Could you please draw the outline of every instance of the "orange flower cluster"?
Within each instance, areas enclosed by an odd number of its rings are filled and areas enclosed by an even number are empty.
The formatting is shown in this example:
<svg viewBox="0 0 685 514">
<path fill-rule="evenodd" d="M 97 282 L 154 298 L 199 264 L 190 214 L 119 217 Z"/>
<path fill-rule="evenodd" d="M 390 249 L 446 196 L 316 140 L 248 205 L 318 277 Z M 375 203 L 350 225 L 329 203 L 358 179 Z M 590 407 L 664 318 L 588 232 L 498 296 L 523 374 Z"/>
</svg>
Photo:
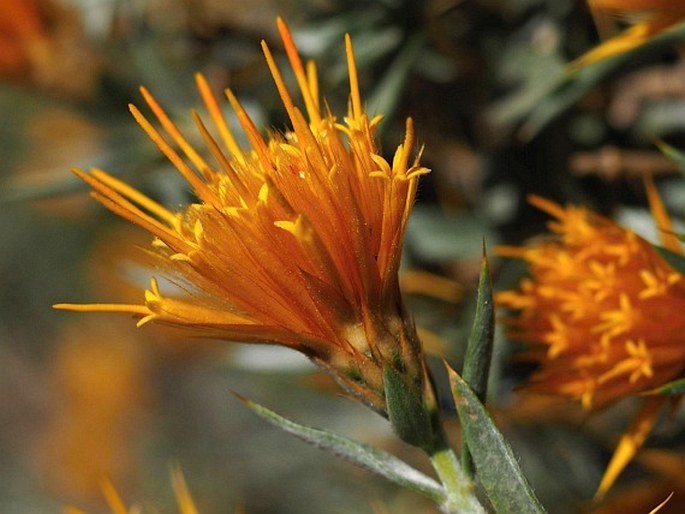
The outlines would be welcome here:
<svg viewBox="0 0 685 514">
<path fill-rule="evenodd" d="M 101 480 L 107 476 L 122 480 L 131 476 L 135 465 L 136 438 L 132 437 L 141 422 L 141 409 L 146 397 L 146 362 L 140 342 L 116 324 L 96 323 L 92 320 L 78 319 L 69 324 L 53 358 L 54 389 L 60 404 L 38 441 L 34 445 L 36 463 L 46 484 L 62 495 L 87 500 L 99 495 Z"/>
<path fill-rule="evenodd" d="M 564 207 L 537 197 L 531 197 L 531 203 L 557 218 L 548 227 L 559 236 L 557 240 L 540 242 L 527 247 L 506 247 L 498 249 L 500 254 L 524 259 L 530 265 L 530 278 L 524 279 L 517 290 L 499 293 L 496 299 L 500 306 L 519 311 L 520 315 L 504 320 L 512 337 L 535 345 L 527 355 L 542 365 L 525 389 L 579 399 L 587 409 L 652 389 L 682 375 L 685 370 L 685 320 L 679 315 L 685 308 L 685 277 L 671 268 L 648 242 L 611 221 L 582 207 Z"/>
<path fill-rule="evenodd" d="M 40 5 L 36 0 L 5 0 L 0 8 L 0 71 L 4 74 L 13 74 L 25 71 L 37 54 L 44 52 L 46 27 L 45 27 Z"/>
<path fill-rule="evenodd" d="M 601 34 L 605 31 L 608 24 L 618 16 L 623 16 L 636 21 L 632 26 L 616 36 L 609 39 L 582 56 L 573 63 L 573 67 L 582 67 L 604 59 L 627 52 L 646 43 L 652 38 L 672 28 L 685 19 L 685 4 L 680 0 L 588 0 Z"/>
<path fill-rule="evenodd" d="M 215 127 L 207 127 L 196 113 L 193 118 L 212 158 L 207 160 L 194 149 L 145 88 L 141 92 L 165 132 L 160 132 L 135 106 L 130 107 L 136 120 L 193 188 L 199 200 L 180 212 L 173 212 L 101 170 L 75 173 L 93 188 L 95 198 L 112 211 L 157 236 L 153 245 L 161 267 L 167 270 L 173 289 L 153 279 L 141 305 L 57 305 L 70 310 L 125 312 L 140 317 L 139 326 L 151 321 L 169 324 L 225 340 L 274 343 L 299 350 L 333 375 L 347 390 L 378 411 L 385 412 L 383 369 L 390 365 L 425 387 L 425 373 L 421 348 L 412 322 L 405 314 L 399 291 L 398 274 L 403 238 L 420 176 L 429 171 L 411 158 L 414 141 L 413 124 L 408 119 L 405 139 L 390 162 L 380 155 L 374 134 L 381 117 L 369 118 L 362 104 L 350 39 L 346 39 L 350 89 L 349 111 L 341 121 L 320 103 L 315 65 L 302 63 L 288 28 L 280 18 L 277 22 L 307 115 L 296 105 L 266 43 L 262 44 L 268 65 L 293 129 L 263 138 L 233 93 L 227 90 L 228 99 L 252 148 L 240 148 L 209 86 L 201 75 L 197 79 L 199 90 Z"/>
</svg>

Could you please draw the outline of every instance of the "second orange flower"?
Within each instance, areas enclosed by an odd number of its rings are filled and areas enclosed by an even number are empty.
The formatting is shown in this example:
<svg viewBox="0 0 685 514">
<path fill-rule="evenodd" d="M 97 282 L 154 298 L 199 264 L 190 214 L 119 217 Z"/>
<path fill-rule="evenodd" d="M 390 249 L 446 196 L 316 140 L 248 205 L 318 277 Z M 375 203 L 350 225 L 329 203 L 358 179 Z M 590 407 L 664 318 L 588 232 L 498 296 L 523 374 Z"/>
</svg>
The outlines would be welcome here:
<svg viewBox="0 0 685 514">
<path fill-rule="evenodd" d="M 505 320 L 512 338 L 533 344 L 528 356 L 542 365 L 525 389 L 578 399 L 585 408 L 595 407 L 660 386 L 681 375 L 685 369 L 685 320 L 678 314 L 685 310 L 685 277 L 670 267 L 651 245 L 633 232 L 583 207 L 563 207 L 538 197 L 532 197 L 531 203 L 557 218 L 548 225 L 558 238 L 523 247 L 506 247 L 499 250 L 500 255 L 522 258 L 529 264 L 530 277 L 523 280 L 517 290 L 502 292 L 497 297 L 498 304 L 520 312 L 519 316 Z"/>
</svg>

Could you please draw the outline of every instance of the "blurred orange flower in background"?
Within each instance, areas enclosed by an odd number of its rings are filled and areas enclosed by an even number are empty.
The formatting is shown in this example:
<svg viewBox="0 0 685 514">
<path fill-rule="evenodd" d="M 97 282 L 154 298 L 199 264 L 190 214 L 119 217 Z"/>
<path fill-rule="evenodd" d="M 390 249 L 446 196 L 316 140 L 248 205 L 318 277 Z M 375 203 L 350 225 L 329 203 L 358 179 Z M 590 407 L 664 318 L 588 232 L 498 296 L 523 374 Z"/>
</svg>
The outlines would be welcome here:
<svg viewBox="0 0 685 514">
<path fill-rule="evenodd" d="M 685 348 L 682 343 L 685 321 L 672 313 L 685 309 L 685 278 L 668 265 L 649 243 L 632 232 L 583 207 L 563 207 L 538 197 L 531 197 L 531 203 L 555 217 L 557 221 L 550 223 L 550 229 L 560 236 L 559 240 L 542 242 L 526 247 L 499 247 L 499 255 L 521 258 L 529 264 L 531 277 L 523 280 L 517 290 L 497 294 L 498 305 L 520 311 L 520 316 L 504 319 L 512 338 L 537 345 L 527 356 L 543 365 L 526 386 L 528 390 L 554 394 L 580 400 L 587 409 L 646 391 L 678 377 L 685 368 Z"/>
<path fill-rule="evenodd" d="M 616 36 L 605 41 L 573 62 L 573 67 L 583 67 L 601 60 L 627 52 L 644 44 L 654 37 L 672 28 L 679 23 L 685 20 L 685 4 L 680 0 L 587 0 L 589 4 L 601 33 L 606 32 L 609 25 L 613 23 L 613 18 L 622 17 L 634 21 L 633 25 Z"/>
<path fill-rule="evenodd" d="M 45 427 L 35 446 L 34 458 L 39 472 L 48 486 L 62 496 L 90 501 L 98 497 L 102 481 L 106 477 L 112 477 L 120 481 L 133 478 L 136 468 L 137 438 L 132 437 L 141 427 L 143 405 L 150 388 L 146 381 L 147 359 L 135 332 L 125 330 L 117 323 L 104 323 L 100 320 L 79 319 L 66 326 L 61 340 L 55 350 L 51 372 L 54 392 L 59 407 Z"/>
<path fill-rule="evenodd" d="M 522 357 L 541 364 L 524 387 L 524 391 L 548 394 L 579 400 L 585 409 L 598 408 L 623 398 L 642 394 L 682 376 L 685 371 L 685 320 L 676 314 L 685 310 L 685 278 L 671 267 L 647 241 L 610 220 L 583 207 L 562 206 L 538 197 L 530 197 L 531 203 L 557 219 L 548 225 L 559 238 L 535 243 L 525 247 L 502 247 L 497 250 L 500 255 L 523 259 L 529 266 L 530 277 L 522 280 L 518 289 L 501 292 L 495 297 L 499 306 L 517 311 L 518 316 L 503 318 L 509 337 L 533 345 Z M 611 464 L 600 487 L 600 494 L 606 491 L 649 434 L 664 399 L 659 396 L 648 399 L 619 445 Z M 670 233 L 670 225 L 656 192 L 650 181 L 648 189 L 655 217 L 665 232 L 663 243 L 673 251 L 680 251 L 679 241 Z"/>
<path fill-rule="evenodd" d="M 47 51 L 47 28 L 45 23 L 44 10 L 36 0 L 5 0 L 0 8 L 0 70 L 6 74 L 27 73 L 34 61 L 46 58 L 44 55 Z"/>
<path fill-rule="evenodd" d="M 126 320 L 102 316 L 97 318 L 85 317 L 70 318 L 55 341 L 47 371 L 51 403 L 57 406 L 49 412 L 38 434 L 32 438 L 30 460 L 42 483 L 57 497 L 79 504 L 99 504 L 102 500 L 103 480 L 108 479 L 127 491 L 141 480 L 149 426 L 160 417 L 158 372 L 169 369 L 176 359 L 182 357 L 184 366 L 189 366 L 193 359 L 213 353 L 218 345 L 202 344 L 179 337 L 179 332 L 158 324 L 151 330 L 139 331 Z M 114 230 L 110 227 L 101 231 L 99 243 L 91 249 L 85 272 L 88 284 L 107 284 L 107 293 L 122 301 L 130 301 L 143 295 L 143 289 L 134 278 L 149 271 L 155 261 L 141 248 L 150 241 L 130 226 L 124 225 Z M 107 493 L 108 503 L 114 497 Z M 140 251 L 131 251 L 136 246 Z"/>
<path fill-rule="evenodd" d="M 80 20 L 75 11 L 66 8 L 51 0 L 3 0 L 0 4 L 0 75 L 60 92 L 82 96 L 89 94 L 94 85 L 96 62 L 84 35 Z"/>
</svg>

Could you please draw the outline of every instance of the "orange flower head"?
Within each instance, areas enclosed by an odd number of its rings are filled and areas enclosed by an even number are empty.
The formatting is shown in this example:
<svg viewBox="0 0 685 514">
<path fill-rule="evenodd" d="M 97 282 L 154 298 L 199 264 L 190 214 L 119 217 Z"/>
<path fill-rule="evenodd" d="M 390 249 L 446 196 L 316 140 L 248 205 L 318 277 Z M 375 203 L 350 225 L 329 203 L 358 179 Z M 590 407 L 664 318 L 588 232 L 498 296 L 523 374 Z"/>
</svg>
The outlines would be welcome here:
<svg viewBox="0 0 685 514">
<path fill-rule="evenodd" d="M 75 8 L 61 5 L 65 3 L 58 0 L 1 0 L 0 5 L 0 77 L 32 85 L 58 93 L 81 96 L 91 93 L 95 84 L 98 60 L 87 44 L 82 22 Z"/>
<path fill-rule="evenodd" d="M 204 77 L 197 75 L 198 88 L 214 126 L 209 128 L 195 112 L 193 117 L 210 155 L 203 156 L 193 148 L 145 88 L 140 90 L 163 130 L 156 128 L 134 105 L 130 108 L 137 122 L 193 188 L 198 201 L 175 213 L 101 170 L 74 172 L 94 189 L 93 196 L 110 210 L 154 234 L 153 249 L 172 284 L 153 282 L 139 305 L 57 305 L 72 310 L 127 312 L 139 317 L 139 326 L 152 321 L 189 329 L 211 337 L 237 341 L 276 343 L 302 352 L 333 375 L 346 389 L 377 410 L 384 412 L 383 368 L 389 365 L 423 382 L 424 371 L 420 345 L 411 321 L 405 314 L 399 292 L 398 273 L 403 237 L 415 196 L 419 176 L 429 171 L 411 158 L 414 137 L 412 121 L 407 119 L 405 139 L 389 162 L 380 155 L 374 134 L 381 117 L 369 118 L 362 104 L 350 38 L 345 38 L 351 92 L 347 116 L 339 120 L 320 103 L 315 65 L 302 62 L 286 24 L 279 18 L 278 25 L 305 109 L 298 108 L 266 43 L 261 47 L 293 129 L 264 138 L 230 89 L 226 95 L 251 147 L 241 149 Z"/>
<path fill-rule="evenodd" d="M 635 22 L 632 26 L 615 36 L 608 39 L 573 62 L 572 67 L 577 69 L 611 57 L 619 55 L 632 50 L 648 42 L 653 38 L 674 27 L 679 23 L 685 20 L 685 4 L 680 0 L 588 0 L 600 33 L 607 32 L 616 18 L 624 17 Z"/>
<path fill-rule="evenodd" d="M 44 16 L 45 6 L 34 0 L 6 0 L 0 7 L 0 74 L 7 75 L 25 72 L 30 63 L 33 56 L 38 49 L 46 44 L 47 32 Z"/>
<path fill-rule="evenodd" d="M 556 218 L 548 227 L 559 236 L 556 240 L 539 242 L 527 247 L 506 247 L 498 249 L 501 255 L 521 258 L 529 264 L 530 277 L 522 280 L 518 289 L 499 293 L 496 298 L 499 305 L 519 312 L 518 316 L 504 320 L 512 337 L 534 345 L 526 355 L 541 366 L 524 389 L 580 400 L 586 409 L 649 390 L 680 376 L 685 370 L 685 321 L 677 314 L 685 308 L 685 278 L 669 266 L 647 241 L 607 219 L 582 207 L 563 207 L 538 197 L 531 197 L 531 203 Z"/>
</svg>

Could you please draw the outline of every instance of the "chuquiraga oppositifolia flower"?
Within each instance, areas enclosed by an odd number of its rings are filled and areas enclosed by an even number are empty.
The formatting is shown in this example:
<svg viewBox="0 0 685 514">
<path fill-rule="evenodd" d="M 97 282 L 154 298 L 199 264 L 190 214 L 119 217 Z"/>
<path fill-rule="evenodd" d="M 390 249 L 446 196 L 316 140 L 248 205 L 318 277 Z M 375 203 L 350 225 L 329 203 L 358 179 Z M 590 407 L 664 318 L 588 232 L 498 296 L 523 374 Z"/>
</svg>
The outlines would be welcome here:
<svg viewBox="0 0 685 514">
<path fill-rule="evenodd" d="M 682 376 L 685 371 L 685 320 L 679 315 L 685 308 L 685 277 L 668 264 L 651 244 L 633 232 L 584 207 L 563 206 L 533 195 L 530 202 L 556 219 L 548 224 L 556 238 L 543 239 L 524 247 L 502 247 L 497 250 L 500 255 L 523 259 L 529 266 L 529 276 L 521 281 L 517 289 L 498 293 L 495 298 L 499 306 L 515 311 L 517 315 L 504 318 L 510 338 L 527 343 L 529 348 L 522 356 L 540 365 L 522 390 L 558 396 L 579 401 L 586 410 L 597 409 L 624 398 L 641 395 Z M 635 453 L 650 431 L 664 398 L 656 397 L 646 401 L 619 447 L 599 490 L 604 492 Z M 675 252 L 680 252 L 679 242 L 670 230 L 670 222 L 653 185 L 649 181 L 648 190 L 653 212 L 663 231 L 664 246 Z"/>
<path fill-rule="evenodd" d="M 380 155 L 375 133 L 382 116 L 370 118 L 362 102 L 350 37 L 345 38 L 350 88 L 348 113 L 340 120 L 320 101 L 315 64 L 302 62 L 288 28 L 279 18 L 278 26 L 305 110 L 298 108 L 266 43 L 262 43 L 264 55 L 293 128 L 263 137 L 232 91 L 225 92 L 251 148 L 240 148 L 207 81 L 198 74 L 197 85 L 214 127 L 208 127 L 195 112 L 193 117 L 210 155 L 202 156 L 188 141 L 149 92 L 142 87 L 142 95 L 163 129 L 156 128 L 134 105 L 130 108 L 137 122 L 192 187 L 198 201 L 175 213 L 111 175 L 97 169 L 74 172 L 93 189 L 92 195 L 107 208 L 154 235 L 153 249 L 165 277 L 178 287 L 170 293 L 153 278 L 141 304 L 58 304 L 58 308 L 81 311 L 127 312 L 139 318 L 138 325 L 153 322 L 168 324 L 224 340 L 277 344 L 300 351 L 333 376 L 349 392 L 374 409 L 386 415 L 384 371 L 390 368 L 403 375 L 429 404 L 434 401 L 414 323 L 404 310 L 397 281 L 404 236 L 420 176 L 429 171 L 419 163 L 420 151 L 415 151 L 412 119 L 407 120 L 405 137 L 390 162 Z"/>
</svg>

